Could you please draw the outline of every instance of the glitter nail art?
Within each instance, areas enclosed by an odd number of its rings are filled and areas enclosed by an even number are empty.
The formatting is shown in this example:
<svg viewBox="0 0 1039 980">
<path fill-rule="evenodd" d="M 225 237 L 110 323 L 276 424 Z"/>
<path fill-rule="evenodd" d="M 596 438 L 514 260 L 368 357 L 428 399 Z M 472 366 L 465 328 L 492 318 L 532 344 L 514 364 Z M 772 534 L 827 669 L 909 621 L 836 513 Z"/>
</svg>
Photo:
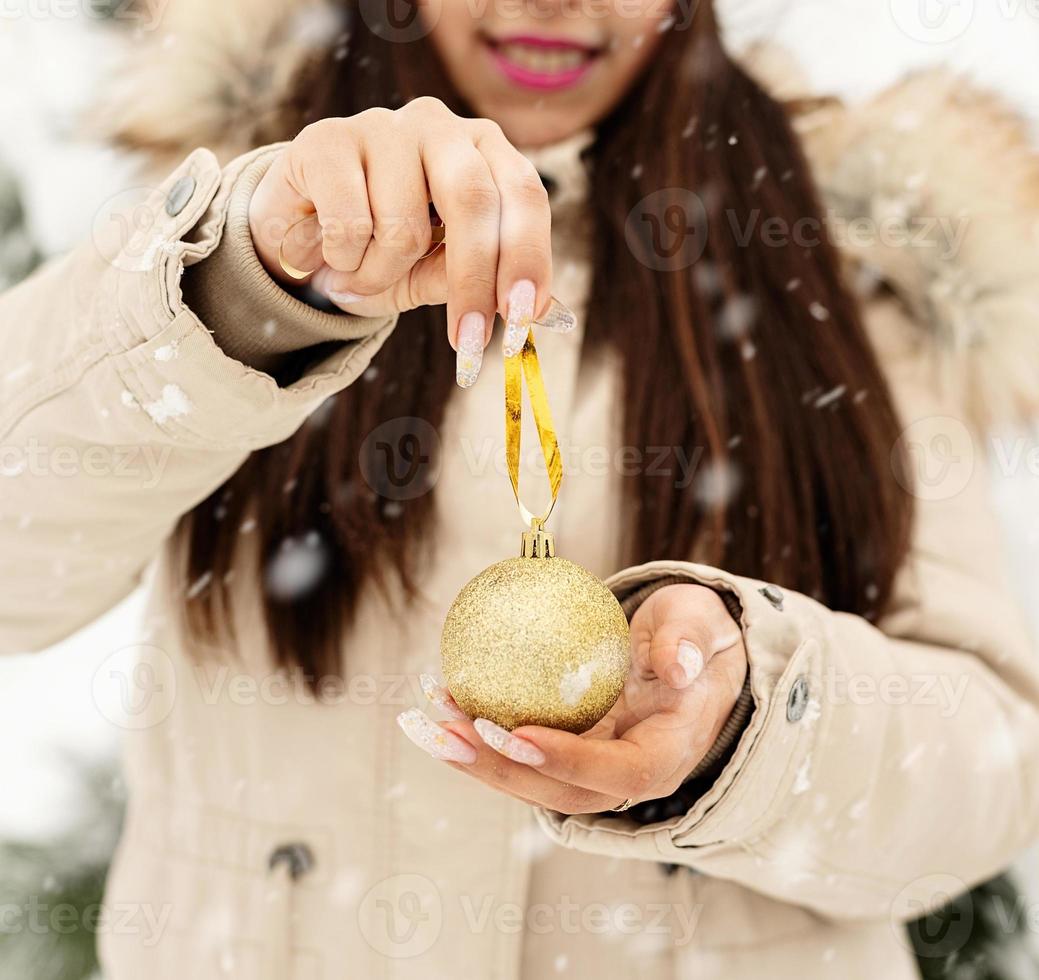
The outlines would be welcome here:
<svg viewBox="0 0 1039 980">
<path fill-rule="evenodd" d="M 486 319 L 481 313 L 467 313 L 461 319 L 458 330 L 456 364 L 456 381 L 461 388 L 470 388 L 477 379 L 482 363 L 484 346 Z"/>
<path fill-rule="evenodd" d="M 545 315 L 536 321 L 536 325 L 541 326 L 558 333 L 570 333 L 576 326 L 576 317 L 570 310 L 557 299 L 552 298 L 549 308 Z"/>
<path fill-rule="evenodd" d="M 457 720 L 464 720 L 468 718 L 455 703 L 449 692 L 430 675 L 423 673 L 420 677 L 420 685 L 427 699 L 436 707 Z"/>
<path fill-rule="evenodd" d="M 536 766 L 544 764 L 546 760 L 541 750 L 530 742 L 512 735 L 506 730 L 486 719 L 477 719 L 474 723 L 474 727 L 481 738 L 490 748 L 516 762 Z"/>
<path fill-rule="evenodd" d="M 692 683 L 703 670 L 704 662 L 703 655 L 697 647 L 685 639 L 678 643 L 677 663 L 684 673 L 686 686 Z"/>
<path fill-rule="evenodd" d="M 418 709 L 410 709 L 398 715 L 397 722 L 407 737 L 417 746 L 430 755 L 439 760 L 470 764 L 476 761 L 477 755 L 476 750 L 464 740 L 436 724 Z"/>
<path fill-rule="evenodd" d="M 506 357 L 514 356 L 522 350 L 533 321 L 536 290 L 534 283 L 528 280 L 522 280 L 514 284 L 509 295 L 508 313 L 503 343 L 503 352 Z"/>
</svg>

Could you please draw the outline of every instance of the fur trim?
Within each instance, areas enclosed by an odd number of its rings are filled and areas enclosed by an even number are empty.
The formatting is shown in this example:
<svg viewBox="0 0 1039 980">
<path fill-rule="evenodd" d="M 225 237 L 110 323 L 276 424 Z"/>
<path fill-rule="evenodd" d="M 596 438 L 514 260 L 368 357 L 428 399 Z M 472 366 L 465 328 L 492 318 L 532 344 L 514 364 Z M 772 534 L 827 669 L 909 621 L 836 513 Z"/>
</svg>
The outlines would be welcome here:
<svg viewBox="0 0 1039 980">
<path fill-rule="evenodd" d="M 346 42 L 347 17 L 343 4 L 325 0 L 168 0 L 158 30 L 136 45 L 114 75 L 105 102 L 102 125 L 120 145 L 143 152 L 152 166 L 169 167 L 196 146 L 208 146 L 225 163 L 242 153 L 280 137 L 294 97 L 294 84 L 308 59 Z"/>
<path fill-rule="evenodd" d="M 920 327 L 918 346 L 965 398 L 968 411 L 977 424 L 1034 414 L 1039 404 L 1039 156 L 1030 144 L 1025 125 L 994 96 L 979 93 L 949 72 L 920 73 L 860 107 L 829 106 L 801 121 L 800 130 L 845 254 L 896 292 Z"/>
<path fill-rule="evenodd" d="M 972 416 L 980 423 L 1039 410 L 1039 157 L 1030 147 L 1024 125 L 996 97 L 972 91 L 968 83 L 945 72 L 927 72 L 911 78 L 864 105 L 846 107 L 834 101 L 817 101 L 815 110 L 799 114 L 798 124 L 836 233 L 850 259 L 896 291 L 919 325 L 918 347 L 967 398 Z M 145 151 L 154 165 L 166 166 L 198 145 L 207 145 L 225 161 L 282 131 L 300 69 L 315 52 L 347 41 L 342 2 L 327 0 L 168 0 L 160 31 L 152 35 L 158 50 L 144 50 L 121 74 L 133 87 L 125 89 L 114 125 L 122 143 Z M 774 47 L 756 46 L 744 54 L 742 61 L 776 97 L 790 101 L 796 113 L 812 105 L 796 61 Z"/>
</svg>

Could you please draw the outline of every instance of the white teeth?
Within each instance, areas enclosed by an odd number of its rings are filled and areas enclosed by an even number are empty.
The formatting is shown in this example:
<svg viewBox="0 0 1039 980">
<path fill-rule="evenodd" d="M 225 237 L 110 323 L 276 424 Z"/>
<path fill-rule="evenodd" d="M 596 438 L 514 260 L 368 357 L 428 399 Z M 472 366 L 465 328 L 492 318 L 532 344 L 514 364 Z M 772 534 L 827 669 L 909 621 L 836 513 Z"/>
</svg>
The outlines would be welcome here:
<svg viewBox="0 0 1039 980">
<path fill-rule="evenodd" d="M 527 70 L 544 74 L 558 74 L 575 69 L 583 65 L 590 57 L 587 51 L 576 49 L 548 49 L 522 44 L 508 43 L 498 46 L 499 53 L 519 67 Z"/>
</svg>

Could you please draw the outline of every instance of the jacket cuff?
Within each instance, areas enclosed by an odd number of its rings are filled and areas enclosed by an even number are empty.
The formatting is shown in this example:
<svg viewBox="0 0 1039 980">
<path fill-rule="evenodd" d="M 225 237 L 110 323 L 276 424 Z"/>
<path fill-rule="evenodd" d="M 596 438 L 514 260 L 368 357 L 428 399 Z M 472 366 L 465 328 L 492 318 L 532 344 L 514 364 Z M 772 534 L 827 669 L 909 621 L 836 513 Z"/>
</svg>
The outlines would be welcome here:
<svg viewBox="0 0 1039 980">
<path fill-rule="evenodd" d="M 130 410 L 142 410 L 165 435 L 183 445 L 246 452 L 280 442 L 292 435 L 324 400 L 348 386 L 364 371 L 396 325 L 396 316 L 369 318 L 321 313 L 284 292 L 264 271 L 252 251 L 233 230 L 247 220 L 246 188 L 276 152 L 268 146 L 239 158 L 222 170 L 212 151 L 198 148 L 150 194 L 132 218 L 112 223 L 114 240 L 97 243 L 110 269 L 90 300 L 90 320 L 100 325 L 99 347 L 123 383 L 123 404 Z M 339 341 L 316 349 L 301 377 L 284 383 L 228 354 L 197 310 L 186 304 L 182 282 L 213 257 L 223 243 L 227 246 L 216 266 L 237 250 L 243 267 L 225 276 L 203 274 L 204 287 L 190 290 L 223 325 L 225 315 L 238 321 L 231 334 L 264 334 L 264 324 L 274 324 L 269 332 Z M 116 234 L 127 227 L 130 235 Z"/>
<path fill-rule="evenodd" d="M 718 775 L 731 754 L 748 723 L 753 709 L 753 701 L 748 677 L 727 720 L 714 744 L 684 782 L 701 784 L 706 780 Z M 655 592 L 670 585 L 691 584 L 688 578 L 673 575 L 663 577 L 641 586 L 631 593 L 618 596 L 626 616 L 630 621 L 639 607 Z M 739 624 L 741 612 L 738 601 L 731 593 L 724 592 L 719 595 L 734 620 Z M 633 808 L 632 817 L 639 819 L 637 808 Z M 649 801 L 658 806 L 664 801 Z M 682 793 L 683 798 L 689 798 L 687 793 Z"/>
<path fill-rule="evenodd" d="M 229 185 L 224 200 L 218 203 L 217 215 L 222 216 L 215 249 L 201 261 L 186 268 L 181 287 L 185 304 L 198 316 L 227 355 L 255 369 L 275 374 L 291 353 L 335 341 L 350 341 L 370 332 L 370 320 L 342 313 L 322 311 L 303 302 L 282 288 L 267 272 L 256 253 L 249 223 L 249 207 L 255 189 L 285 144 L 278 144 L 244 155 L 228 168 Z"/>
<path fill-rule="evenodd" d="M 781 815 L 774 802 L 797 790 L 798 775 L 826 723 L 821 718 L 823 609 L 807 597 L 784 594 L 775 586 L 693 563 L 655 562 L 623 571 L 606 582 L 623 603 L 646 587 L 681 582 L 707 586 L 719 593 L 741 626 L 749 662 L 748 680 L 740 699 L 749 714 L 739 734 L 732 733 L 735 743 L 717 776 L 704 792 L 697 791 L 677 812 L 658 805 L 656 819 L 637 820 L 638 807 L 624 813 L 566 815 L 539 808 L 536 816 L 543 829 L 559 844 L 592 853 L 694 865 L 700 855 L 764 833 Z M 668 800 L 679 801 L 681 790 Z"/>
</svg>

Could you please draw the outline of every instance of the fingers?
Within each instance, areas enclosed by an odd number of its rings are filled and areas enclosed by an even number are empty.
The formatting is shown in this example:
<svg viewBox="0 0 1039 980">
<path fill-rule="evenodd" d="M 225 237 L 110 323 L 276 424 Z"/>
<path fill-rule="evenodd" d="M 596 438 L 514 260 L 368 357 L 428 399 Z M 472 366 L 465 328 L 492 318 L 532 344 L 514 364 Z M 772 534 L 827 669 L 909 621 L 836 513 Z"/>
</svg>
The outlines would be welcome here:
<svg viewBox="0 0 1039 980">
<path fill-rule="evenodd" d="M 512 736 L 534 743 L 545 757 L 545 762 L 537 767 L 538 773 L 597 795 L 609 802 L 601 809 L 608 809 L 621 800 L 630 798 L 637 801 L 670 795 L 688 772 L 692 741 L 670 725 L 655 725 L 644 722 L 618 739 L 590 739 L 553 729 L 533 727 L 517 729 Z M 690 732 L 696 721 L 690 717 L 687 722 Z"/>
<path fill-rule="evenodd" d="M 398 716 L 397 722 L 405 734 L 414 744 L 435 758 L 467 765 L 476 761 L 477 753 L 471 744 L 456 734 L 438 725 L 417 709 L 409 709 Z"/>
<path fill-rule="evenodd" d="M 420 684 L 424 694 L 431 704 L 438 708 L 454 720 L 468 720 L 468 716 L 460 709 L 448 690 L 437 682 L 431 675 L 424 674 L 420 676 Z"/>
<path fill-rule="evenodd" d="M 304 257 L 308 264 L 292 263 L 304 269 L 316 268 L 322 259 L 330 268 L 339 272 L 350 272 L 359 269 L 374 230 L 360 146 L 333 119 L 307 127 L 287 157 L 289 185 L 310 201 L 320 220 L 320 237 Z"/>
<path fill-rule="evenodd" d="M 632 646 L 636 669 L 649 676 L 656 676 L 675 690 L 684 690 L 692 685 L 715 654 L 740 642 L 741 636 L 739 628 L 714 590 L 696 585 L 672 585 L 654 592 L 637 610 L 631 621 Z"/>
<path fill-rule="evenodd" d="M 403 278 L 430 249 L 431 229 L 426 181 L 421 162 L 415 152 L 401 152 L 399 125 L 366 133 L 362 142 L 373 231 L 361 264 L 349 281 L 355 291 L 366 294 L 379 292 Z"/>
<path fill-rule="evenodd" d="M 313 287 L 348 312 L 373 316 L 447 301 L 447 337 L 458 354 L 457 381 L 464 388 L 475 381 L 497 312 L 506 319 L 504 350 L 508 357 L 520 351 L 534 319 L 543 313 L 552 330 L 572 330 L 575 319 L 562 308 L 551 312 L 551 216 L 546 192 L 534 167 L 511 145 L 494 122 L 459 118 L 435 99 L 415 99 L 399 110 L 371 109 L 347 119 L 327 119 L 306 128 L 272 164 L 250 201 L 250 226 L 262 263 L 275 278 L 289 286 L 309 277 Z M 431 259 L 427 255 L 431 239 L 430 200 L 450 229 L 448 246 Z"/>
<path fill-rule="evenodd" d="M 484 743 L 499 753 L 516 762 L 536 767 L 544 764 L 546 760 L 544 753 L 533 743 L 513 735 L 505 729 L 486 719 L 475 719 L 474 728 Z"/>
<path fill-rule="evenodd" d="M 613 727 L 580 736 L 549 728 L 526 726 L 510 732 L 483 718 L 471 722 L 456 717 L 457 704 L 431 679 L 422 681 L 428 697 L 455 718 L 442 728 L 465 743 L 469 749 L 445 748 L 439 725 L 433 730 L 411 723 L 425 750 L 456 765 L 501 792 L 565 813 L 604 812 L 629 799 L 636 802 L 665 797 L 675 792 L 718 738 L 745 681 L 748 665 L 740 629 L 716 591 L 696 584 L 661 588 L 644 602 L 632 620 L 632 637 L 638 651 L 621 700 L 625 704 L 620 714 L 613 713 Z M 454 759 L 442 754 L 454 750 Z"/>
<path fill-rule="evenodd" d="M 468 138 L 456 133 L 442 137 L 427 138 L 422 145 L 422 159 L 433 202 L 449 230 L 450 240 L 447 249 L 448 305 L 448 339 L 456 348 L 463 317 L 466 321 L 467 338 L 479 337 L 480 330 L 487 336 L 497 307 L 496 278 L 499 258 L 500 196 L 487 162 Z"/>
<path fill-rule="evenodd" d="M 476 145 L 488 163 L 500 196 L 501 208 L 499 237 L 500 247 L 496 284 L 497 305 L 506 315 L 506 328 L 503 343 L 505 356 L 512 356 L 522 349 L 534 318 L 549 307 L 552 278 L 551 245 L 551 215 L 547 192 L 534 166 L 508 143 L 497 124 L 484 120 L 477 123 Z"/>
<path fill-rule="evenodd" d="M 520 761 L 513 756 L 526 756 L 539 751 L 537 747 L 485 720 L 478 719 L 475 723 L 463 722 L 449 722 L 446 727 L 471 743 L 475 748 L 477 755 L 475 762 L 465 765 L 465 771 L 497 790 L 541 806 L 567 813 L 594 812 L 611 808 L 619 801 L 576 784 L 563 782 L 544 772 L 532 763 Z M 494 748 L 492 743 L 500 745 L 510 754 Z"/>
</svg>

